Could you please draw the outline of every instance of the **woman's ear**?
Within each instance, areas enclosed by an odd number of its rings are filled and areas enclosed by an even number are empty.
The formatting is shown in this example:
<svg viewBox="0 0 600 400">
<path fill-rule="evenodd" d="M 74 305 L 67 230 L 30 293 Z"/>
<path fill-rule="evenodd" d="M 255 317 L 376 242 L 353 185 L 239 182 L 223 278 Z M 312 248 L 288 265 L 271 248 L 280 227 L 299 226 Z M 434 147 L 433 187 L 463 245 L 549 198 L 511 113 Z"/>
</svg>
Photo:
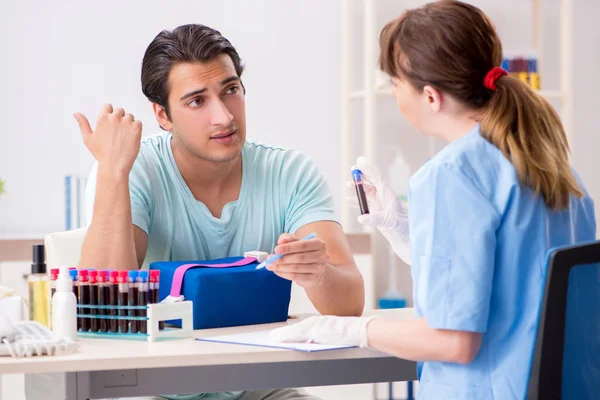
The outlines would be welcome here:
<svg viewBox="0 0 600 400">
<path fill-rule="evenodd" d="M 423 94 L 427 103 L 433 112 L 439 112 L 442 106 L 442 97 L 439 91 L 433 87 L 429 85 L 425 85 L 423 88 Z"/>
</svg>

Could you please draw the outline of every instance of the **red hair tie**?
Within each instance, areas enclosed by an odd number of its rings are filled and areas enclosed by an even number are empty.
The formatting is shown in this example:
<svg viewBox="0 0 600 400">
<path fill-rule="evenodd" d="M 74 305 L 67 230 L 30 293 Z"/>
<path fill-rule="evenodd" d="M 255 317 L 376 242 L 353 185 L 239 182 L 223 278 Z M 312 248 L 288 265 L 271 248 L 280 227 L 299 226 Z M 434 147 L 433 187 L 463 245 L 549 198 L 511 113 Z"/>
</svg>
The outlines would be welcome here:
<svg viewBox="0 0 600 400">
<path fill-rule="evenodd" d="M 497 89 L 496 85 L 496 81 L 501 77 L 505 75 L 507 75 L 507 71 L 500 67 L 494 67 L 487 73 L 484 79 L 484 85 L 487 89 L 496 91 L 495 90 Z"/>
</svg>

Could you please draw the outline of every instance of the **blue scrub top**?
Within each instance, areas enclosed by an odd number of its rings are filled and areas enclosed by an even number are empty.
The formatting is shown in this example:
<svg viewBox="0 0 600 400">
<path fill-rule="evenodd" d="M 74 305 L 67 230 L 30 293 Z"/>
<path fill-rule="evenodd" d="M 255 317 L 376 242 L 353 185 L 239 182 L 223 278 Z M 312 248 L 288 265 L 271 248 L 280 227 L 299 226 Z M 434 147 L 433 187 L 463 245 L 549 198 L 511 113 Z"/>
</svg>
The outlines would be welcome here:
<svg viewBox="0 0 600 400">
<path fill-rule="evenodd" d="M 484 333 L 481 349 L 473 362 L 466 365 L 441 362 L 424 362 L 421 372 L 418 399 L 524 399 L 537 325 L 538 309 L 543 293 L 547 251 L 552 247 L 595 240 L 596 230 L 593 200 L 587 194 L 581 199 L 572 197 L 567 211 L 554 212 L 545 205 L 542 197 L 534 195 L 531 189 L 520 184 L 515 169 L 501 151 L 482 137 L 477 124 L 468 134 L 451 143 L 419 170 L 411 179 L 409 189 L 409 210 L 411 252 L 415 310 L 419 317 L 424 317 L 432 328 Z"/>
</svg>

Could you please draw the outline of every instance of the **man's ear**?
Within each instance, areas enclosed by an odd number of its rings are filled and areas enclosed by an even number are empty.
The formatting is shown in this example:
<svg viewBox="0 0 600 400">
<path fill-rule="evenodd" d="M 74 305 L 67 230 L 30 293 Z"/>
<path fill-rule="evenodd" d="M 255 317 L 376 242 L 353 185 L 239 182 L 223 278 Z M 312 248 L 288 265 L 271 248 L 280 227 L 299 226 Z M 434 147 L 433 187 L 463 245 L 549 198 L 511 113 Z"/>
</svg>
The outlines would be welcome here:
<svg viewBox="0 0 600 400">
<path fill-rule="evenodd" d="M 441 94 L 438 90 L 433 87 L 429 85 L 425 85 L 423 88 L 423 95 L 425 96 L 427 103 L 431 108 L 432 111 L 437 112 L 441 110 L 442 104 L 442 98 Z"/>
<path fill-rule="evenodd" d="M 172 129 L 172 123 L 170 120 L 164 107 L 156 103 L 152 103 L 153 111 L 155 115 L 155 117 L 161 128 L 162 129 L 166 131 L 171 131 Z"/>
</svg>

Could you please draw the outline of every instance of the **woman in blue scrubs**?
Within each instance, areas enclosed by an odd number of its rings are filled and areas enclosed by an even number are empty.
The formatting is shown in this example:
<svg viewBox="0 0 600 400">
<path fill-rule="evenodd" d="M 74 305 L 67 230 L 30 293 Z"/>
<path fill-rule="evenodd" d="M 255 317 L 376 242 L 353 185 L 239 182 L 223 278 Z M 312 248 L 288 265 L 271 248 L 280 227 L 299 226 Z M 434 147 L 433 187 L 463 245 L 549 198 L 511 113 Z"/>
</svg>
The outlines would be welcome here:
<svg viewBox="0 0 600 400">
<path fill-rule="evenodd" d="M 550 248 L 595 239 L 596 230 L 593 202 L 570 164 L 567 138 L 558 116 L 548 102 L 524 83 L 499 68 L 503 55 L 500 41 L 490 20 L 476 7 L 456 1 L 439 1 L 406 12 L 385 27 L 380 36 L 380 66 L 391 78 L 399 110 L 422 135 L 440 137 L 449 144 L 418 171 L 410 180 L 408 228 L 402 207 L 376 169 L 361 159 L 358 166 L 363 170 L 365 181 L 371 183 L 369 204 L 375 211 L 358 219 L 363 223 L 377 225 L 399 254 L 406 241 L 406 233 L 410 232 L 410 255 L 416 319 L 408 321 L 393 321 L 382 318 L 315 317 L 273 332 L 274 340 L 358 345 L 389 353 L 401 358 L 422 362 L 418 399 L 524 399 L 537 324 L 538 309 L 543 293 L 546 254 Z"/>
</svg>

